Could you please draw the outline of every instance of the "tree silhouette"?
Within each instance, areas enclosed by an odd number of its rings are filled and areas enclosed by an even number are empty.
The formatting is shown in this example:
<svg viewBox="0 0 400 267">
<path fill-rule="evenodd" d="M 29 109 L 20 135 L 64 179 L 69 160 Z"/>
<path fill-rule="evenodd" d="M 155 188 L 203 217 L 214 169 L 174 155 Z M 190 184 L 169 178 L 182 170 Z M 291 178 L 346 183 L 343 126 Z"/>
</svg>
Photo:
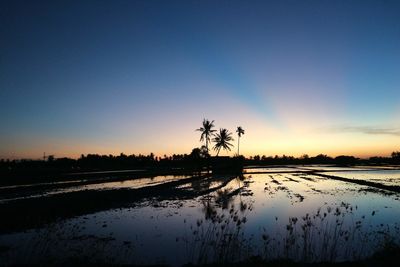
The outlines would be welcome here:
<svg viewBox="0 0 400 267">
<path fill-rule="evenodd" d="M 207 150 L 205 146 L 200 147 L 202 148 L 193 148 L 192 151 L 189 156 L 192 158 L 197 159 L 206 158 L 210 157 Z"/>
<path fill-rule="evenodd" d="M 395 159 L 399 160 L 400 158 L 400 152 L 398 151 L 394 151 L 394 153 L 393 151 L 391 155 L 393 159 Z"/>
<path fill-rule="evenodd" d="M 241 134 L 242 136 L 245 132 L 244 129 L 240 126 L 238 126 L 236 132 L 238 135 L 238 150 L 237 154 L 239 157 L 240 153 L 239 155 L 239 147 Z"/>
<path fill-rule="evenodd" d="M 231 135 L 233 135 L 227 129 L 223 129 L 221 128 L 219 132 L 220 133 L 215 134 L 215 136 L 213 139 L 214 143 L 215 141 L 214 150 L 217 150 L 217 155 L 215 156 L 218 156 L 221 149 L 222 148 L 228 151 L 230 151 L 232 146 L 234 146 L 229 142 L 234 140 Z"/>
<path fill-rule="evenodd" d="M 212 129 L 214 126 L 214 120 L 210 122 L 209 120 L 203 119 L 202 128 L 201 126 L 198 130 L 197 128 L 196 131 L 200 131 L 201 133 L 200 141 L 205 141 L 205 146 L 207 150 L 207 154 L 209 152 L 208 147 L 208 142 L 212 141 L 210 140 L 211 137 L 216 130 Z"/>
</svg>

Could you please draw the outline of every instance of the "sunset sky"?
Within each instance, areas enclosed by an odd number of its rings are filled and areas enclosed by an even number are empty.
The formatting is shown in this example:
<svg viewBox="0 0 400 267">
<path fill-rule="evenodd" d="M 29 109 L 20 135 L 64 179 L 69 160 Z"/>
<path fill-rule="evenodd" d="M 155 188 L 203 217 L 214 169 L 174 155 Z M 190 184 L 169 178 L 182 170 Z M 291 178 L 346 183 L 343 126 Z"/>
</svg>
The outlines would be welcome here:
<svg viewBox="0 0 400 267">
<path fill-rule="evenodd" d="M 0 1 L 0 158 L 40 158 L 44 152 L 60 157 L 75 157 L 88 153 L 110 154 L 153 153 L 159 155 L 190 152 L 192 148 L 201 146 L 199 132 L 195 132 L 204 118 L 215 120 L 215 125 L 234 131 L 239 124 L 247 131 L 241 139 L 241 152 L 245 155 L 295 155 L 324 153 L 333 156 L 348 154 L 364 157 L 375 155 L 389 155 L 400 147 L 400 1 L 150 1 Z"/>
</svg>

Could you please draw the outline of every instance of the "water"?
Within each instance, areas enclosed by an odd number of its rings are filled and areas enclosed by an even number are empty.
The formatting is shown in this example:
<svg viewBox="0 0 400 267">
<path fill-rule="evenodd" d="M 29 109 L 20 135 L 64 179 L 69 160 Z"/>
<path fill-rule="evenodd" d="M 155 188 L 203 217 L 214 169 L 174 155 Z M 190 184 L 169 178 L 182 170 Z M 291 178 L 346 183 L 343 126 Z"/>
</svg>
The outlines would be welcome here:
<svg viewBox="0 0 400 267">
<path fill-rule="evenodd" d="M 355 168 L 351 167 L 330 166 L 323 165 L 314 165 L 316 166 L 311 166 L 297 167 L 300 169 L 304 170 L 323 171 L 354 171 L 367 170 L 365 171 L 373 170 L 372 168 L 360 167 Z"/>
<path fill-rule="evenodd" d="M 21 199 L 39 198 L 44 196 L 48 196 L 67 193 L 84 191 L 89 190 L 95 190 L 126 189 L 135 189 L 163 184 L 169 182 L 181 180 L 190 178 L 193 176 L 175 175 L 162 175 L 164 176 L 159 176 L 140 178 L 132 179 L 126 178 L 126 180 L 115 181 L 111 182 L 99 182 L 80 185 L 74 185 L 79 181 L 61 183 L 57 183 L 58 187 L 54 189 L 50 189 L 46 190 L 41 189 L 36 192 L 32 190 L 27 190 L 22 196 L 14 197 L 8 197 L 5 195 L 2 197 L 0 197 L 0 203 L 4 203 L 10 201 Z M 15 186 L 11 189 L 26 188 L 25 184 L 22 186 Z M 80 181 L 85 183 L 89 180 L 82 180 Z M 7 189 L 12 187 L 5 187 L 2 189 Z M 53 183 L 50 185 L 54 185 Z"/>
<path fill-rule="evenodd" d="M 102 190 L 121 187 L 133 187 L 154 186 L 165 181 L 178 180 L 182 182 L 171 190 L 169 194 L 141 200 L 131 204 L 128 208 L 106 210 L 60 221 L 43 228 L 0 236 L 0 246 L 9 248 L 0 254 L 2 263 L 40 263 L 48 261 L 57 262 L 80 260 L 127 264 L 168 264 L 177 266 L 190 262 L 205 262 L 228 257 L 242 259 L 250 255 L 260 255 L 268 259 L 285 256 L 297 260 L 313 261 L 330 260 L 340 261 L 353 259 L 353 253 L 361 257 L 368 257 L 390 235 L 399 241 L 400 194 L 368 190 L 368 187 L 300 172 L 290 173 L 273 173 L 267 168 L 264 173 L 246 173 L 243 177 L 214 175 L 196 182 L 185 183 L 186 177 L 175 177 L 171 176 L 154 178 L 151 184 L 142 179 L 85 186 L 93 190 Z M 327 174 L 386 182 L 391 179 L 391 183 L 398 185 L 399 170 L 357 171 L 326 172 Z M 323 240 L 328 237 L 332 238 L 329 242 Z M 315 256 L 306 249 L 315 251 Z M 332 255 L 332 250 L 338 254 Z"/>
<path fill-rule="evenodd" d="M 259 172 L 268 173 L 280 173 L 293 172 L 297 172 L 300 170 L 296 168 L 284 167 L 271 167 L 269 168 L 249 168 L 245 170 L 245 173 L 249 174 L 254 173 L 261 173 Z"/>
<path fill-rule="evenodd" d="M 328 174 L 340 177 L 353 179 L 357 179 L 379 183 L 392 186 L 400 186 L 400 170 L 396 169 L 398 170 L 390 170 L 368 171 L 351 171 L 353 170 L 342 172 L 332 172 Z"/>
</svg>

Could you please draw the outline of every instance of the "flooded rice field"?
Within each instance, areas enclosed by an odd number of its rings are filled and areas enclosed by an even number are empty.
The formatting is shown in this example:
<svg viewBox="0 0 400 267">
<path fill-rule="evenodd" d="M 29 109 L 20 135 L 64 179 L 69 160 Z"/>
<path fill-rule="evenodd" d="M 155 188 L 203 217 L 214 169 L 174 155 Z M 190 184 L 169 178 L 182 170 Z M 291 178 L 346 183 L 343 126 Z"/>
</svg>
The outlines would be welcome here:
<svg viewBox="0 0 400 267">
<path fill-rule="evenodd" d="M 399 181 L 400 179 L 400 170 L 387 170 L 369 171 L 361 170 L 363 171 L 356 170 L 358 171 L 348 170 L 350 171 L 336 172 L 331 172 L 330 175 L 346 178 L 354 179 L 358 179 L 385 184 L 385 185 L 398 186 L 400 185 Z"/>
<path fill-rule="evenodd" d="M 69 182 L 70 186 L 59 186 L 63 184 L 67 184 L 67 182 L 63 183 L 57 183 L 58 187 L 45 189 L 41 188 L 38 190 L 28 190 L 16 197 L 15 194 L 11 194 L 11 197 L 4 197 L 0 198 L 0 203 L 21 199 L 27 199 L 53 195 L 92 190 L 99 190 L 122 189 L 124 188 L 129 189 L 136 189 L 145 187 L 149 187 L 162 184 L 173 181 L 177 181 L 193 177 L 192 176 L 176 175 L 161 175 L 159 176 L 148 177 L 142 178 L 130 179 L 106 182 L 90 183 L 86 180 L 84 184 L 77 183 L 77 181 Z M 13 192 L 14 191 L 18 190 L 18 186 L 7 186 L 3 187 L 0 187 L 0 191 L 6 189 L 14 188 Z M 20 187 L 27 187 L 27 185 L 24 185 Z M 54 186 L 54 183 L 50 184 Z"/>
<path fill-rule="evenodd" d="M 23 224 L 19 229 L 2 224 L 0 235 L 0 260 L 3 264 L 101 262 L 117 264 L 164 264 L 179 266 L 188 263 L 200 263 L 241 261 L 253 256 L 258 256 L 266 260 L 283 258 L 304 262 L 339 261 L 358 260 L 368 257 L 388 243 L 400 241 L 400 169 L 379 169 L 370 167 L 345 168 L 330 166 L 286 167 L 245 169 L 244 175 L 224 175 L 202 174 L 198 176 L 160 176 L 114 182 L 106 182 L 77 186 L 54 188 L 43 193 L 33 192 L 36 203 L 57 203 L 44 210 L 61 214 L 36 225 Z M 35 210 L 28 190 L 25 195 L 12 198 L 9 194 L 0 206 L 16 208 L 15 214 L 27 212 L 24 208 Z M 354 178 L 358 180 L 366 180 L 387 185 L 384 189 L 352 182 Z M 74 205 L 82 207 L 66 214 L 58 211 Z M 328 178 L 325 174 L 349 179 L 345 181 Z M 11 213 L 3 220 L 12 220 Z"/>
</svg>

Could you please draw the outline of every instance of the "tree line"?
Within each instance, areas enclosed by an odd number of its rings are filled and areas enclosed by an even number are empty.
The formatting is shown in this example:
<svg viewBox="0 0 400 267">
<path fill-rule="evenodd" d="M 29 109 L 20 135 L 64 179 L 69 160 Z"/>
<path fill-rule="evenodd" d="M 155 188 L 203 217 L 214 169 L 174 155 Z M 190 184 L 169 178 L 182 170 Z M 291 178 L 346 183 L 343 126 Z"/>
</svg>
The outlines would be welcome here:
<svg viewBox="0 0 400 267">
<path fill-rule="evenodd" d="M 145 155 L 140 154 L 138 155 L 133 154 L 129 155 L 122 153 L 119 155 L 105 155 L 93 154 L 81 155 L 79 159 L 65 158 L 48 158 L 46 161 L 42 160 L 10 160 L 0 159 L 0 170 L 4 172 L 16 169 L 32 169 L 49 168 L 69 170 L 95 170 L 119 169 L 126 168 L 130 169 L 135 168 L 170 167 L 183 167 L 204 160 L 209 156 L 206 147 L 204 146 L 200 148 L 193 148 L 190 154 L 177 154 L 160 156 L 156 156 L 152 153 Z M 243 157 L 246 164 L 274 165 L 281 164 L 336 164 L 340 165 L 353 164 L 400 164 L 400 151 L 395 151 L 388 157 L 371 157 L 368 159 L 362 159 L 352 156 L 343 155 L 335 157 L 331 157 L 325 154 L 321 154 L 314 156 L 303 155 L 299 157 L 284 155 L 280 156 L 276 155 L 275 156 L 257 155 L 247 157 Z"/>
</svg>

